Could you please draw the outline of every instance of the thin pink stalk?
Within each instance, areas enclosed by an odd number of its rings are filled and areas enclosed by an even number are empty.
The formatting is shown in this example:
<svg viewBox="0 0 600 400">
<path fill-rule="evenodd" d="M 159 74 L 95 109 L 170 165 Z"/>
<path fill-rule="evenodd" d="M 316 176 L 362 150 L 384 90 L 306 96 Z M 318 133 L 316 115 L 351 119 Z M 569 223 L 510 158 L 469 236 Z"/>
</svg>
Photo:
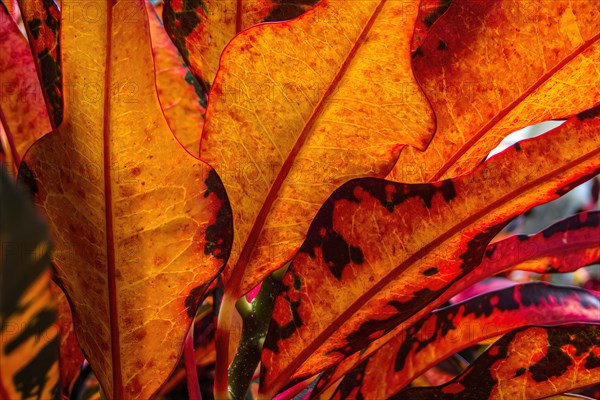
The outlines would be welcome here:
<svg viewBox="0 0 600 400">
<path fill-rule="evenodd" d="M 193 323 L 192 326 L 184 344 L 184 361 L 186 373 L 188 392 L 190 400 L 202 400 L 202 397 L 199 383 L 197 375 L 193 331 Z"/>
</svg>

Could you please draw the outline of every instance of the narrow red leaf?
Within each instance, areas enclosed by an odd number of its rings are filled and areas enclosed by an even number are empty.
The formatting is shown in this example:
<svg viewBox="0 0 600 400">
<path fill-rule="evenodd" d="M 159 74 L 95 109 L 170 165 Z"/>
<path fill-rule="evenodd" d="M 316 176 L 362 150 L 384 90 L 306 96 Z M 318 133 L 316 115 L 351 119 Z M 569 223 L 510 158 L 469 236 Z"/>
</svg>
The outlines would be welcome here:
<svg viewBox="0 0 600 400">
<path fill-rule="evenodd" d="M 492 346 L 481 356 L 461 375 L 443 386 L 414 388 L 405 390 L 390 398 L 394 400 L 423 400 L 446 399 L 450 397 L 454 399 L 480 399 L 513 398 L 539 399 L 592 384 L 600 382 L 600 324 L 574 324 L 569 326 L 551 327 L 529 327 L 517 329 L 506 335 Z"/>
<path fill-rule="evenodd" d="M 577 288 L 558 286 L 539 282 L 519 285 L 486 293 L 457 304 L 437 310 L 397 336 L 359 366 L 363 372 L 359 374 L 350 374 L 343 380 L 338 389 L 342 399 L 349 393 L 367 398 L 387 398 L 402 389 L 423 372 L 453 354 L 481 341 L 499 336 L 526 325 L 540 324 L 545 325 L 579 322 L 600 322 L 600 294 Z"/>
</svg>

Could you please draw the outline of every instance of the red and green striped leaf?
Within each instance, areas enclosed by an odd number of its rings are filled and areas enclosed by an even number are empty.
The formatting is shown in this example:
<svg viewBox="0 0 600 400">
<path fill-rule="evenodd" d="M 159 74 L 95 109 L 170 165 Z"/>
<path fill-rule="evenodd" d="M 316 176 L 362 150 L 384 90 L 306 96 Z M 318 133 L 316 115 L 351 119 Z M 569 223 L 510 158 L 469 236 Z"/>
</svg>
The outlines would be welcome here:
<svg viewBox="0 0 600 400">
<path fill-rule="evenodd" d="M 561 273 L 570 272 L 587 265 L 596 263 L 598 259 L 598 238 L 600 227 L 600 212 L 594 211 L 575 215 L 558 222 L 538 233 L 530 235 L 516 235 L 488 245 L 480 265 L 450 288 L 447 292 L 442 295 L 437 303 L 439 305 L 476 283 L 508 269 L 524 268 L 536 272 L 554 272 Z M 389 334 L 374 342 L 366 351 L 350 356 L 330 370 L 321 377 L 314 393 L 318 393 L 326 388 L 356 367 L 386 342 L 395 339 Z"/>
<path fill-rule="evenodd" d="M 482 341 L 499 336 L 526 325 L 548 325 L 579 322 L 591 322 L 600 323 L 600 294 L 577 288 L 558 286 L 542 283 L 528 283 L 486 293 L 457 304 L 437 310 L 397 336 L 359 366 L 361 373 L 350 373 L 338 387 L 338 398 L 345 399 L 351 394 L 353 398 L 361 396 L 365 398 L 386 398 L 402 389 L 423 372 L 455 353 Z"/>
<path fill-rule="evenodd" d="M 15 170 L 23 155 L 36 139 L 47 133 L 52 129 L 50 124 L 31 51 L 25 38 L 3 4 L 0 3 L 0 52 L 2 56 L 0 60 L 0 123 L 4 129 L 6 136 L 0 140 L 6 143 L 7 163 L 15 165 Z"/>
<path fill-rule="evenodd" d="M 283 281 L 283 288 L 276 301 L 273 317 L 262 355 L 262 389 L 266 396 L 275 393 L 292 379 L 310 376 L 367 347 L 369 343 L 396 329 L 401 329 L 441 305 L 443 295 L 479 265 L 489 242 L 510 219 L 536 205 L 559 197 L 600 170 L 600 117 L 594 117 L 599 108 L 570 119 L 564 125 L 541 137 L 521 142 L 492 158 L 471 174 L 452 180 L 428 184 L 403 184 L 377 179 L 359 179 L 351 181 L 336 190 L 319 212 L 300 251 L 294 259 Z"/>
<path fill-rule="evenodd" d="M 65 93 L 65 118 L 59 128 L 35 142 L 20 166 L 19 177 L 30 185 L 40 209 L 47 215 L 56 245 L 53 262 L 57 278 L 72 307 L 76 336 L 108 399 L 151 398 L 177 365 L 184 341 L 206 288 L 220 271 L 227 258 L 232 241 L 231 210 L 223 187 L 214 169 L 185 151 L 174 137 L 164 117 L 157 96 L 148 18 L 143 0 L 94 3 L 98 19 L 85 18 L 88 9 L 85 3 L 70 4 L 69 13 L 63 13 L 61 23 L 61 45 L 65 87 L 73 88 Z M 86 90 L 90 81 L 99 87 L 97 101 L 91 101 Z"/>
<path fill-rule="evenodd" d="M 600 324 L 574 324 L 573 325 L 554 327 L 527 327 L 518 329 L 504 336 L 493 345 L 458 377 L 443 386 L 414 388 L 404 390 L 389 399 L 433 400 L 438 399 L 481 399 L 514 398 L 539 399 L 600 382 Z"/>
<path fill-rule="evenodd" d="M 21 188 L 17 188 L 5 169 L 0 165 L 0 281 L 0 399 L 61 399 L 58 357 L 60 338 L 55 324 L 56 318 L 56 311 L 49 288 L 50 280 L 50 253 L 52 245 L 47 225 L 37 213 L 27 193 Z"/>
<path fill-rule="evenodd" d="M 224 49 L 231 39 L 242 30 L 262 22 L 282 21 L 294 18 L 311 8 L 319 0 L 297 0 L 293 2 L 282 0 L 164 0 L 163 17 L 167 31 L 183 56 L 194 75 L 208 90 L 213 83 L 219 64 L 219 59 Z"/>
<path fill-rule="evenodd" d="M 60 52 L 60 11 L 54 0 L 19 0 L 19 5 L 38 75 L 51 124 L 53 128 L 58 127 L 63 120 L 63 85 Z M 96 21 L 96 5 L 88 5 L 87 11 L 91 13 L 80 17 Z M 89 86 L 85 88 L 86 93 L 97 90 L 98 88 Z M 65 6 L 69 11 L 73 4 L 65 3 Z M 65 86 L 66 90 L 75 88 Z M 93 86 L 96 83 L 88 83 Z M 79 88 L 74 90 L 83 91 Z"/>
<path fill-rule="evenodd" d="M 419 182 L 434 181 L 463 174 L 473 169 L 509 133 L 542 121 L 571 116 L 600 102 L 600 77 L 597 71 L 600 59 L 600 2 L 594 1 L 548 0 L 454 0 L 444 14 L 435 22 L 421 47 L 414 52 L 413 67 L 415 75 L 435 111 L 437 122 L 436 134 L 425 152 L 408 149 L 401 154 L 389 178 L 401 182 Z"/>
</svg>

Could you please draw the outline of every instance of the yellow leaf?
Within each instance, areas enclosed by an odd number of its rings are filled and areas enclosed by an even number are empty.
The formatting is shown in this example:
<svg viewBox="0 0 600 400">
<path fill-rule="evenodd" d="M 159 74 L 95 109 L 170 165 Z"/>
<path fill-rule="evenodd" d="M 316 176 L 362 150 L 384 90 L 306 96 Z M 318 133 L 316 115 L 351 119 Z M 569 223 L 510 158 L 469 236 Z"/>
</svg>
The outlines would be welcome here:
<svg viewBox="0 0 600 400">
<path fill-rule="evenodd" d="M 92 3 L 98 18 L 87 18 L 91 4 L 72 4 L 62 15 L 62 59 L 66 92 L 64 121 L 58 129 L 40 140 L 33 146 L 20 170 L 20 176 L 28 177 L 38 204 L 48 217 L 56 247 L 54 258 L 57 276 L 73 308 L 76 335 L 108 399 L 128 399 L 149 398 L 163 383 L 177 364 L 184 340 L 206 286 L 218 273 L 227 257 L 231 239 L 231 222 L 229 205 L 219 178 L 211 167 L 187 153 L 175 139 L 165 120 L 157 98 L 148 20 L 143 0 L 129 1 Z"/>
</svg>

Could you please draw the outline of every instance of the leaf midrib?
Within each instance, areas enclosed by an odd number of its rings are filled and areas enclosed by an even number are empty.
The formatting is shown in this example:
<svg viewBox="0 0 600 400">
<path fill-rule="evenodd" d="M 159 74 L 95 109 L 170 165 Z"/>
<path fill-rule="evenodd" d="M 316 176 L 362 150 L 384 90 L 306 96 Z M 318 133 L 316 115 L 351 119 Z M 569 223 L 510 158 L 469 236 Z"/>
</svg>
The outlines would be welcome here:
<svg viewBox="0 0 600 400">
<path fill-rule="evenodd" d="M 483 217 L 493 211 L 499 209 L 502 205 L 524 193 L 529 191 L 543 183 L 548 182 L 554 177 L 600 154 L 600 147 L 582 156 L 516 189 L 473 214 L 439 236 L 401 263 L 358 298 L 320 333 L 311 343 L 305 346 L 303 351 L 283 370 L 279 373 L 278 378 L 273 381 L 271 386 L 277 388 L 281 382 L 285 383 L 288 379 L 301 365 L 307 359 L 318 350 L 321 345 L 336 330 L 365 304 L 387 285 L 399 276 L 402 272 L 445 242 Z"/>
<path fill-rule="evenodd" d="M 243 276 L 251 255 L 256 245 L 261 232 L 274 202 L 298 155 L 306 140 L 309 133 L 325 107 L 326 101 L 334 92 L 366 38 L 384 6 L 387 0 L 381 0 L 373 12 L 332 81 L 328 87 L 327 91 L 322 95 L 314 110 L 302 129 L 295 143 L 278 173 L 266 197 L 249 234 L 234 268 L 226 291 L 240 295 L 239 291 Z M 281 260 L 282 265 L 289 260 Z M 241 0 L 238 0 L 238 5 L 241 5 Z M 304 14 L 305 16 L 315 8 Z"/>
<path fill-rule="evenodd" d="M 120 336 L 118 320 L 115 250 L 114 240 L 113 223 L 111 173 L 111 151 L 110 147 L 111 131 L 111 88 L 112 52 L 113 5 L 108 1 L 107 8 L 106 39 L 106 49 L 104 89 L 103 141 L 105 205 L 107 274 L 109 301 L 109 313 L 111 340 L 112 377 L 113 399 L 118 400 L 123 399 L 123 384 L 121 366 L 121 359 Z"/>
</svg>

